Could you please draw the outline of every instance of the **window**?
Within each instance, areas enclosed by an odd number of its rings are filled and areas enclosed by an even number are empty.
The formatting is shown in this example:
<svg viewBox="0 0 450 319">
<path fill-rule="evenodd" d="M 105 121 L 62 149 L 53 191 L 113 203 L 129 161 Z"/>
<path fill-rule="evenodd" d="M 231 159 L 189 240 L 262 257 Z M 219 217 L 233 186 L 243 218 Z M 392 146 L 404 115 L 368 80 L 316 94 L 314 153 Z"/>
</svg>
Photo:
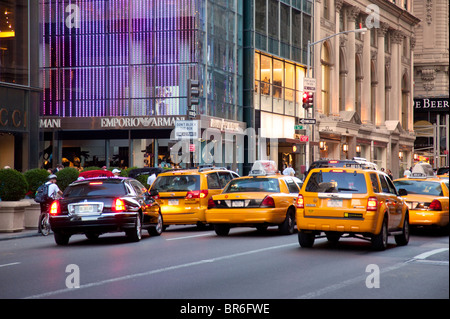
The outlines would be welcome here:
<svg viewBox="0 0 450 319">
<path fill-rule="evenodd" d="M 222 188 L 219 181 L 219 177 L 218 177 L 217 173 L 212 173 L 207 175 L 207 181 L 208 189 L 220 189 Z"/>
<path fill-rule="evenodd" d="M 375 193 L 379 193 L 380 191 L 379 184 L 376 174 L 372 174 L 374 173 L 370 174 L 370 177 L 373 190 Z"/>
<path fill-rule="evenodd" d="M 278 13 L 278 3 L 280 3 L 276 0 L 269 0 L 269 10 L 268 15 L 270 23 L 269 25 L 268 32 L 270 37 L 276 40 L 278 40 L 278 28 L 279 24 Z"/>
<path fill-rule="evenodd" d="M 348 193 L 363 194 L 367 192 L 367 189 L 364 174 L 359 173 L 343 172 L 316 172 L 312 174 L 304 191 L 309 192 L 342 193 Z"/>
<path fill-rule="evenodd" d="M 224 188 L 229 181 L 233 179 L 233 177 L 229 174 L 231 173 L 225 172 L 218 172 L 219 176 L 220 188 Z"/>
<path fill-rule="evenodd" d="M 247 178 L 245 179 L 239 179 L 233 180 L 229 183 L 227 187 L 223 192 L 224 193 L 247 192 L 268 192 L 266 191 L 275 192 L 280 192 L 279 186 L 279 182 L 277 178 Z"/>
<path fill-rule="evenodd" d="M 255 31 L 264 34 L 266 34 L 266 0 L 256 0 L 255 3 Z"/>
<path fill-rule="evenodd" d="M 382 192 L 385 193 L 389 193 L 390 191 L 389 192 L 389 187 L 384 175 L 379 175 L 380 180 L 381 184 Z"/>
<path fill-rule="evenodd" d="M 324 114 L 328 115 L 330 112 L 330 54 L 328 44 L 325 42 L 322 47 L 321 53 L 322 83 L 321 87 L 322 91 L 322 110 Z"/>
<path fill-rule="evenodd" d="M 289 191 L 289 193 L 299 193 L 299 188 L 295 182 L 290 178 L 286 178 L 285 181 Z"/>
</svg>

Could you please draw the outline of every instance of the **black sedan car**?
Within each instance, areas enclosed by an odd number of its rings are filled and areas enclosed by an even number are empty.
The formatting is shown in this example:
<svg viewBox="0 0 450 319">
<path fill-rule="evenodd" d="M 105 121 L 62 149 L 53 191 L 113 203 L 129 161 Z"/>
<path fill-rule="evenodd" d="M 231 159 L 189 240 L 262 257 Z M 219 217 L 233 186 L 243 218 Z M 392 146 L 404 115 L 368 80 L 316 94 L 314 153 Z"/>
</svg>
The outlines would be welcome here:
<svg viewBox="0 0 450 319">
<path fill-rule="evenodd" d="M 142 229 L 147 229 L 150 235 L 159 236 L 162 232 L 163 222 L 160 207 L 139 181 L 131 178 L 114 177 L 110 178 L 98 177 L 74 182 L 66 188 L 62 197 L 51 204 L 50 211 L 50 224 L 54 234 L 55 242 L 59 245 L 67 245 L 71 236 L 75 234 L 85 234 L 88 239 L 97 239 L 102 233 L 124 231 L 131 241 L 140 241 Z"/>
</svg>

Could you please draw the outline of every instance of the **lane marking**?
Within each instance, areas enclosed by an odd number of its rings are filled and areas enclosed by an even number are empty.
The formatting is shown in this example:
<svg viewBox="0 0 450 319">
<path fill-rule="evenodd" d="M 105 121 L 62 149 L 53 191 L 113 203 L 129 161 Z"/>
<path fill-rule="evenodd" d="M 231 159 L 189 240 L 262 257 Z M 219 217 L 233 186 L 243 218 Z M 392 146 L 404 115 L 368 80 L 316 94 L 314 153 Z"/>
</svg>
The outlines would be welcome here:
<svg viewBox="0 0 450 319">
<path fill-rule="evenodd" d="M 33 295 L 25 298 L 26 299 L 32 299 L 43 298 L 65 293 L 75 290 L 90 288 L 121 281 L 133 279 L 140 277 L 148 276 L 169 271 L 181 269 L 200 265 L 213 262 L 245 256 L 268 251 L 283 248 L 294 246 L 298 246 L 298 243 L 292 243 L 290 244 L 280 245 L 253 250 L 209 259 L 202 260 L 184 264 L 162 268 L 145 272 L 128 275 L 90 283 L 78 286 L 80 288 L 68 288 L 52 291 L 45 293 Z"/>
<path fill-rule="evenodd" d="M 426 258 L 438 253 L 449 250 L 449 248 L 441 248 L 429 251 L 416 256 L 402 263 L 399 263 L 381 270 L 380 274 L 386 273 L 395 270 L 399 269 L 413 262 L 417 262 L 430 264 L 448 266 L 450 262 L 446 261 L 440 261 L 426 260 Z M 310 299 L 319 297 L 327 293 L 335 291 L 360 282 L 364 282 L 367 278 L 367 274 L 365 274 L 327 287 L 305 294 L 298 296 L 297 299 Z"/>
<path fill-rule="evenodd" d="M 178 240 L 185 239 L 200 237 L 212 236 L 214 234 L 202 234 L 198 235 L 195 235 L 179 237 L 165 239 L 168 241 Z"/>
<path fill-rule="evenodd" d="M 435 254 L 436 254 L 449 250 L 449 248 L 441 248 L 439 249 L 435 249 L 421 254 L 414 257 L 413 256 L 413 260 L 423 260 Z"/>
<path fill-rule="evenodd" d="M 20 262 L 16 262 L 12 263 L 0 265 L 0 268 L 3 267 L 11 266 L 20 264 Z"/>
</svg>

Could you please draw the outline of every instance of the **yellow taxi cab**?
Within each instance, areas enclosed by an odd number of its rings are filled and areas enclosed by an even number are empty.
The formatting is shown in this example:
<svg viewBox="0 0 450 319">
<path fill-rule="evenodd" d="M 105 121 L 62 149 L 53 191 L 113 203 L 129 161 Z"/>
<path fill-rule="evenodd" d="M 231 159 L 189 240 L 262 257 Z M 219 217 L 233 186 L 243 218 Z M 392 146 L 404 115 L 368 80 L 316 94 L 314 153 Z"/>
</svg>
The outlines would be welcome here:
<svg viewBox="0 0 450 319">
<path fill-rule="evenodd" d="M 402 198 L 404 198 L 409 208 L 411 225 L 418 226 L 431 226 L 446 227 L 449 223 L 449 180 L 447 179 L 431 176 L 427 176 L 421 173 L 413 173 L 409 177 L 397 179 L 394 182 L 397 188 L 402 188 L 407 190 L 408 194 Z"/>
<path fill-rule="evenodd" d="M 400 195 L 408 194 L 405 190 L 397 190 L 388 175 L 380 171 L 352 168 L 320 168 L 311 170 L 300 191 L 297 202 L 296 217 L 300 247 L 312 247 L 316 237 L 325 237 L 332 242 L 336 242 L 344 235 L 357 238 L 370 240 L 375 250 L 383 250 L 387 247 L 389 235 L 394 235 L 397 245 L 406 245 L 409 241 L 409 226 L 408 207 Z"/>
<path fill-rule="evenodd" d="M 213 196 L 209 199 L 208 208 L 206 212 L 206 218 L 207 222 L 213 224 L 216 234 L 220 236 L 227 236 L 231 227 L 255 227 L 259 230 L 264 231 L 270 226 L 278 226 L 279 230 L 281 234 L 292 234 L 295 229 L 295 205 L 299 190 L 298 184 L 299 180 L 289 176 L 279 174 L 274 161 L 256 161 L 249 175 L 232 180 L 224 189 L 221 194 Z"/>
<path fill-rule="evenodd" d="M 154 197 L 160 206 L 165 226 L 172 225 L 188 225 L 193 224 L 201 227 L 206 224 L 205 212 L 207 208 L 209 198 L 213 195 L 220 193 L 227 183 L 233 179 L 240 176 L 234 172 L 224 168 L 206 167 L 196 169 L 171 170 L 167 172 L 160 173 L 149 189 L 149 193 Z"/>
</svg>

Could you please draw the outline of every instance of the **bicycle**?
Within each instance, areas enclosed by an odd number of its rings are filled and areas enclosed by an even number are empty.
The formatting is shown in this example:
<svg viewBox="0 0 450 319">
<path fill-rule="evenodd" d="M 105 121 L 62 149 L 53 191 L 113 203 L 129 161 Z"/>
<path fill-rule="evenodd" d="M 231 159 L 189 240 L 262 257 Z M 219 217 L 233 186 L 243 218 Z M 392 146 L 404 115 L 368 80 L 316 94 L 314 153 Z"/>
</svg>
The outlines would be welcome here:
<svg viewBox="0 0 450 319">
<path fill-rule="evenodd" d="M 43 213 L 41 210 L 41 213 L 39 217 L 38 228 L 38 232 L 42 234 L 42 236 L 46 236 L 50 234 L 51 228 L 49 218 L 49 214 L 47 208 Z"/>
</svg>

